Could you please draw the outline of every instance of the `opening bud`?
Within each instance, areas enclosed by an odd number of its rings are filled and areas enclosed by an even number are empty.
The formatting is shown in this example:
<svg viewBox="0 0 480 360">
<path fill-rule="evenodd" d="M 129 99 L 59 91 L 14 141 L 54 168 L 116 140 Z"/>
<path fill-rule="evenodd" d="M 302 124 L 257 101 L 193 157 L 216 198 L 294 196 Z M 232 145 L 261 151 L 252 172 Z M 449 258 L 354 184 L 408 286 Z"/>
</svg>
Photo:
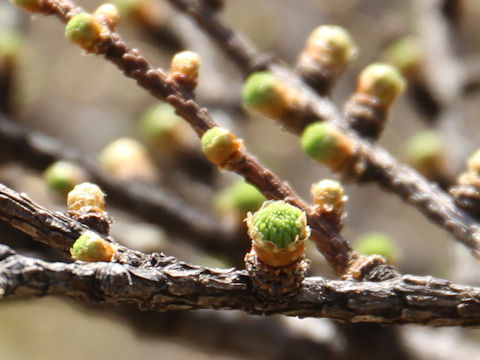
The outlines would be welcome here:
<svg viewBox="0 0 480 360">
<path fill-rule="evenodd" d="M 69 211 L 92 212 L 105 212 L 105 196 L 103 192 L 98 185 L 89 182 L 85 182 L 75 186 L 68 194 L 67 199 L 67 206 Z"/>
<path fill-rule="evenodd" d="M 255 214 L 249 213 L 246 220 L 248 228 L 248 233 L 251 239 L 254 248 L 260 261 L 272 267 L 281 267 L 289 265 L 295 262 L 303 255 L 305 248 L 305 241 L 310 235 L 310 229 L 307 224 L 306 216 L 304 212 L 296 207 L 281 201 L 267 201 Z"/>
</svg>

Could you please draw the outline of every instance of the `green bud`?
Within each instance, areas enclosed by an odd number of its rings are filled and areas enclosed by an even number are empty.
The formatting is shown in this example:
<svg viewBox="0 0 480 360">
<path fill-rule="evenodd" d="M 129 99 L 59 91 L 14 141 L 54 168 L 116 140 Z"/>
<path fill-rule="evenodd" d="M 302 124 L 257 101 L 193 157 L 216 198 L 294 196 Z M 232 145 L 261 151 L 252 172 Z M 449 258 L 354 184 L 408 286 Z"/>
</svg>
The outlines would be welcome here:
<svg viewBox="0 0 480 360">
<path fill-rule="evenodd" d="M 279 249 L 287 249 L 292 243 L 296 243 L 305 240 L 308 236 L 309 231 L 307 226 L 305 213 L 296 207 L 281 201 L 274 201 L 272 202 L 267 202 L 262 208 L 252 215 L 252 220 L 249 226 L 249 233 L 254 235 L 255 239 L 259 242 L 271 242 Z"/>
<path fill-rule="evenodd" d="M 85 175 L 82 169 L 75 165 L 71 163 L 63 161 L 59 161 L 52 164 L 46 169 L 44 173 L 44 177 L 49 188 L 55 192 L 64 195 L 68 193 L 77 184 L 81 183 L 85 179 Z"/>
<path fill-rule="evenodd" d="M 222 212 L 235 212 L 244 217 L 248 212 L 257 210 L 263 203 L 266 199 L 262 193 L 255 187 L 242 180 L 240 180 L 219 192 L 215 199 L 215 207 Z"/>
<path fill-rule="evenodd" d="M 0 61 L 3 59 L 10 60 L 14 59 L 17 55 L 19 51 L 21 44 L 23 40 L 22 36 L 19 32 L 14 30 L 0 29 Z"/>
<path fill-rule="evenodd" d="M 312 32 L 307 41 L 306 48 L 304 51 L 305 56 L 312 58 L 324 65 L 329 67 L 342 68 L 356 54 L 357 50 L 355 44 L 350 35 L 343 27 L 331 25 L 318 26 L 313 32 Z"/>
<path fill-rule="evenodd" d="M 416 75 L 423 61 L 424 55 L 424 50 L 419 38 L 412 36 L 405 36 L 395 41 L 388 46 L 385 51 L 385 61 L 397 68 L 405 77 L 412 77 Z"/>
<path fill-rule="evenodd" d="M 40 0 L 10 0 L 14 5 L 28 11 L 35 12 L 40 8 L 41 2 Z"/>
<path fill-rule="evenodd" d="M 206 157 L 213 163 L 219 166 L 225 166 L 228 161 L 242 148 L 242 141 L 237 138 L 227 129 L 219 127 L 214 127 L 204 133 L 201 140 L 202 146 L 202 150 Z"/>
<path fill-rule="evenodd" d="M 142 0 L 113 0 L 112 2 L 117 8 L 119 10 L 120 16 L 128 16 L 137 12 L 141 5 Z"/>
<path fill-rule="evenodd" d="M 265 115 L 276 119 L 281 118 L 288 109 L 290 105 L 286 89 L 276 77 L 269 72 L 262 71 L 253 73 L 246 79 L 243 90 L 243 101 L 246 107 L 259 112 Z"/>
<path fill-rule="evenodd" d="M 178 136 L 177 132 L 182 130 L 183 119 L 175 113 L 175 109 L 167 103 L 160 103 L 147 110 L 141 118 L 140 123 L 141 130 L 145 137 L 147 138 L 152 142 L 159 145 L 175 145 L 175 141 Z"/>
<path fill-rule="evenodd" d="M 380 232 L 369 232 L 364 234 L 357 240 L 356 247 L 357 251 L 361 254 L 366 255 L 380 255 L 384 257 L 391 264 L 394 260 L 397 252 L 393 241 L 387 234 Z"/>
<path fill-rule="evenodd" d="M 301 144 L 304 151 L 308 156 L 329 166 L 335 170 L 340 170 L 352 155 L 353 151 L 353 145 L 349 139 L 341 134 L 336 127 L 332 124 L 324 122 L 315 122 L 306 127 L 302 135 Z"/>
<path fill-rule="evenodd" d="M 102 33 L 104 30 L 102 25 L 93 15 L 86 13 L 81 13 L 74 16 L 68 21 L 64 35 L 74 43 L 80 46 L 84 49 L 88 51 L 92 49 L 92 48 L 100 38 Z"/>
<path fill-rule="evenodd" d="M 112 243 L 108 242 L 94 232 L 87 231 L 80 236 L 74 243 L 70 251 L 72 258 L 76 260 L 80 260 L 90 262 L 104 261 L 108 262 L 113 261 L 116 253 L 116 247 Z"/>
<path fill-rule="evenodd" d="M 398 70 L 394 67 L 388 64 L 382 63 L 375 63 L 366 67 L 359 75 L 357 83 L 357 92 L 373 96 L 377 99 L 380 105 L 387 107 L 391 106 L 396 99 L 403 91 L 405 87 L 405 80 Z"/>
<path fill-rule="evenodd" d="M 416 133 L 405 143 L 405 151 L 408 162 L 421 173 L 428 176 L 432 176 L 440 170 L 444 157 L 444 144 L 441 135 L 437 130 L 432 129 L 428 129 Z"/>
</svg>

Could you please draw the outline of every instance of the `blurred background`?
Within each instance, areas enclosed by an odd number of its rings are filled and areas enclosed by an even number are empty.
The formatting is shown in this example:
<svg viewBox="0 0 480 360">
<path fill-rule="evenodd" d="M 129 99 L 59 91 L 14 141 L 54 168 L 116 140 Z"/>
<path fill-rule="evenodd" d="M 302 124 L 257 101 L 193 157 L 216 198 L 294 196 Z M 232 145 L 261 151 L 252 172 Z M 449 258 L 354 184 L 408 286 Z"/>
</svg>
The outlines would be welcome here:
<svg viewBox="0 0 480 360">
<path fill-rule="evenodd" d="M 191 263 L 222 267 L 239 266 L 249 245 L 244 233 L 242 210 L 234 209 L 227 189 L 238 182 L 237 176 L 212 168 L 199 153 L 199 142 L 189 128 L 178 124 L 166 108 L 101 57 L 86 54 L 64 38 L 64 25 L 52 17 L 25 14 L 5 0 L 0 0 L 0 121 L 39 135 L 48 145 L 53 138 L 52 147 L 65 152 L 67 160 L 88 159 L 87 169 L 78 178 L 95 181 L 97 168 L 127 187 L 135 183 L 168 195 L 165 202 L 181 215 L 182 226 L 140 211 L 142 199 L 130 208 L 120 192 L 107 193 L 107 210 L 112 217 L 111 234 L 127 246 L 147 252 L 162 251 Z M 356 76 L 367 65 L 376 61 L 394 61 L 395 44 L 405 41 L 417 56 L 413 71 L 404 72 L 410 88 L 394 105 L 379 143 L 400 160 L 410 163 L 447 189 L 465 168 L 465 162 L 480 143 L 478 120 L 480 72 L 479 43 L 480 1 L 320 0 L 226 0 L 220 18 L 252 41 L 257 48 L 293 68 L 309 34 L 317 25 L 333 24 L 345 27 L 358 45 L 358 54 L 333 89 L 332 98 L 340 108 L 356 88 Z M 414 326 L 350 329 L 327 320 L 252 317 L 237 312 L 149 313 L 131 307 L 89 306 L 68 300 L 45 298 L 0 303 L 0 359 L 79 359 L 83 358 L 148 359 L 349 359 L 354 353 L 357 359 L 480 359 L 480 334 L 478 330 L 454 328 L 432 329 Z M 265 117 L 246 111 L 241 104 L 242 74 L 212 41 L 186 17 L 161 0 L 117 0 L 122 16 L 118 31 L 131 47 L 138 48 L 154 65 L 167 70 L 173 53 L 186 49 L 198 52 L 202 61 L 196 98 L 201 105 L 206 106 L 216 120 L 244 139 L 247 149 L 309 201 L 311 184 L 323 178 L 339 179 L 323 166 L 308 159 L 300 148 L 299 140 Z M 392 194 L 384 192 L 376 185 L 344 184 L 348 199 L 343 234 L 355 245 L 366 235 L 387 238 L 394 254 L 389 260 L 404 274 L 431 275 L 478 287 L 479 264 L 441 229 Z M 0 181 L 52 210 L 65 211 L 65 193 L 46 181 L 48 161 L 24 154 L 14 156 L 1 144 Z M 21 253 L 52 260 L 70 261 L 25 237 L 5 224 L 0 224 L 1 239 Z M 314 247 L 307 249 L 312 263 L 311 275 L 334 277 Z M 151 135 L 151 123 L 156 110 L 168 118 L 170 135 Z M 440 165 L 428 170 L 412 151 L 428 143 L 429 159 Z M 88 0 L 77 3 L 91 12 L 101 3 Z M 226 239 L 219 248 L 211 245 L 212 232 Z M 377 343 L 381 332 L 392 333 L 384 345 Z M 127 155 L 112 154 L 112 142 Z"/>
</svg>

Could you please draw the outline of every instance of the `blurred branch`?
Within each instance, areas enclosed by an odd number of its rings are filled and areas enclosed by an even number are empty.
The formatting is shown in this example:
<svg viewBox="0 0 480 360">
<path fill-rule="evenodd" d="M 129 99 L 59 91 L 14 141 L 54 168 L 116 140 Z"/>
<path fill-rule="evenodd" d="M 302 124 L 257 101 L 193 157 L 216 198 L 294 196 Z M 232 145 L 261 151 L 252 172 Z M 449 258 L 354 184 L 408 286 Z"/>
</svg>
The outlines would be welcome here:
<svg viewBox="0 0 480 360">
<path fill-rule="evenodd" d="M 238 244 L 233 234 L 222 229 L 217 222 L 178 197 L 174 194 L 160 188 L 145 183 L 120 181 L 100 170 L 94 160 L 76 151 L 71 146 L 67 146 L 59 141 L 39 132 L 22 127 L 19 123 L 10 121 L 0 114 L 0 157 L 5 161 L 16 160 L 42 171 L 53 162 L 61 160 L 73 161 L 81 165 L 95 182 L 99 184 L 108 195 L 108 200 L 145 219 L 160 225 L 169 232 L 189 240 L 194 239 L 196 243 L 205 249 L 230 254 L 238 249 Z"/>
<path fill-rule="evenodd" d="M 272 57 L 259 54 L 255 47 L 246 38 L 241 36 L 232 29 L 224 25 L 219 16 L 219 13 L 206 4 L 206 2 L 199 0 L 168 0 L 171 5 L 192 17 L 195 21 L 217 44 L 238 67 L 244 76 L 248 76 L 252 72 L 267 68 L 272 61 Z"/>
</svg>

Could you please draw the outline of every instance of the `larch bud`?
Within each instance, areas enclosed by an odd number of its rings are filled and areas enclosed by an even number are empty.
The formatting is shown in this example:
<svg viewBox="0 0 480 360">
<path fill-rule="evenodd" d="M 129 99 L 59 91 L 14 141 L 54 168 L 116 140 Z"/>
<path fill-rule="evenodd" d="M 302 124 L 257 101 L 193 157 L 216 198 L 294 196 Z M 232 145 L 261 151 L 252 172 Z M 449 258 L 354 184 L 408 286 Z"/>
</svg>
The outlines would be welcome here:
<svg viewBox="0 0 480 360">
<path fill-rule="evenodd" d="M 117 251 L 117 249 L 115 245 L 105 240 L 94 232 L 88 231 L 80 236 L 74 243 L 70 251 L 73 259 L 89 262 L 103 261 L 108 262 L 113 261 Z"/>
<path fill-rule="evenodd" d="M 84 181 L 86 177 L 84 172 L 81 168 L 74 164 L 64 161 L 59 161 L 52 164 L 46 169 L 44 173 L 44 177 L 48 187 L 53 191 L 62 195 L 66 195 L 76 185 Z"/>
<path fill-rule="evenodd" d="M 397 69 L 389 64 L 381 63 L 375 63 L 366 67 L 360 74 L 357 81 L 357 92 L 363 94 L 369 95 L 373 97 L 378 101 L 379 105 L 389 108 L 400 94 L 404 91 L 405 85 L 405 81 L 403 77 Z"/>
<path fill-rule="evenodd" d="M 68 194 L 67 199 L 67 206 L 69 211 L 99 212 L 105 211 L 105 196 L 103 192 L 98 185 L 89 182 L 85 182 L 75 186 Z"/>
<path fill-rule="evenodd" d="M 200 58 L 198 54 L 194 52 L 190 51 L 183 51 L 174 55 L 171 61 L 170 74 L 177 82 L 183 86 L 186 86 L 191 92 L 195 89 L 197 85 L 200 65 Z"/>
<path fill-rule="evenodd" d="M 326 179 L 312 185 L 311 191 L 313 198 L 313 203 L 318 206 L 327 211 L 333 211 L 337 209 L 343 211 L 343 207 L 348 198 L 345 194 L 344 190 L 341 184 L 337 181 Z"/>
<path fill-rule="evenodd" d="M 120 14 L 118 8 L 114 4 L 110 3 L 105 3 L 101 5 L 94 11 L 93 16 L 99 20 L 103 22 L 108 26 L 110 30 L 114 30 L 118 24 L 120 19 Z"/>
<path fill-rule="evenodd" d="M 386 62 L 389 63 L 399 70 L 405 78 L 414 78 L 418 73 L 424 60 L 424 50 L 421 42 L 419 38 L 412 36 L 405 36 L 394 41 L 386 48 L 384 56 Z"/>
<path fill-rule="evenodd" d="M 155 169 L 152 161 L 145 146 L 136 140 L 129 138 L 120 138 L 110 143 L 103 149 L 99 155 L 99 161 L 101 168 L 105 171 L 122 180 L 131 180 L 152 181 L 155 177 Z"/>
<path fill-rule="evenodd" d="M 248 228 L 248 233 L 252 241 L 253 246 L 260 261 L 272 267 L 281 267 L 289 265 L 295 262 L 303 255 L 305 248 L 305 240 L 310 236 L 310 229 L 306 222 L 306 216 L 303 211 L 282 201 L 270 201 L 265 203 L 255 214 L 249 213 L 246 220 Z"/>
<path fill-rule="evenodd" d="M 237 138 L 227 129 L 219 127 L 214 127 L 204 133 L 201 140 L 203 153 L 211 162 L 223 168 L 228 162 L 232 158 L 241 151 L 243 144 L 241 140 Z"/>
<path fill-rule="evenodd" d="M 325 66 L 341 69 L 348 63 L 357 52 L 355 44 L 349 33 L 342 27 L 333 25 L 332 25 L 324 25 L 318 27 L 312 32 L 307 41 L 305 49 L 302 55 L 311 58 Z"/>
<path fill-rule="evenodd" d="M 247 183 L 243 180 L 239 180 L 218 193 L 214 201 L 215 207 L 219 212 L 226 213 L 234 213 L 243 219 L 249 211 L 257 211 L 266 199 L 264 195 L 254 186 Z"/>
<path fill-rule="evenodd" d="M 259 72 L 255 72 L 248 77 L 244 85 L 243 92 L 243 101 L 246 107 L 259 112 L 269 117 L 276 119 L 281 119 L 291 106 L 292 100 L 289 96 L 286 88 L 272 73 L 264 71 Z"/>
<path fill-rule="evenodd" d="M 41 0 L 10 0 L 14 5 L 23 9 L 31 12 L 35 12 L 39 10 L 41 6 Z"/>
<path fill-rule="evenodd" d="M 73 42 L 87 51 L 91 51 L 94 46 L 100 39 L 102 34 L 105 30 L 103 25 L 97 18 L 90 14 L 86 13 L 81 13 L 74 16 L 67 23 L 65 31 L 65 36 Z"/>
<path fill-rule="evenodd" d="M 359 237 L 356 243 L 355 247 L 358 252 L 363 255 L 380 255 L 385 258 L 387 262 L 391 264 L 395 262 L 397 251 L 394 243 L 390 236 L 384 233 L 380 232 L 368 232 Z"/>
<path fill-rule="evenodd" d="M 316 122 L 306 127 L 302 135 L 301 142 L 302 147 L 305 153 L 310 157 L 329 166 L 334 170 L 338 170 L 342 169 L 353 155 L 353 143 L 345 136 L 332 124 L 324 122 Z"/>
</svg>

